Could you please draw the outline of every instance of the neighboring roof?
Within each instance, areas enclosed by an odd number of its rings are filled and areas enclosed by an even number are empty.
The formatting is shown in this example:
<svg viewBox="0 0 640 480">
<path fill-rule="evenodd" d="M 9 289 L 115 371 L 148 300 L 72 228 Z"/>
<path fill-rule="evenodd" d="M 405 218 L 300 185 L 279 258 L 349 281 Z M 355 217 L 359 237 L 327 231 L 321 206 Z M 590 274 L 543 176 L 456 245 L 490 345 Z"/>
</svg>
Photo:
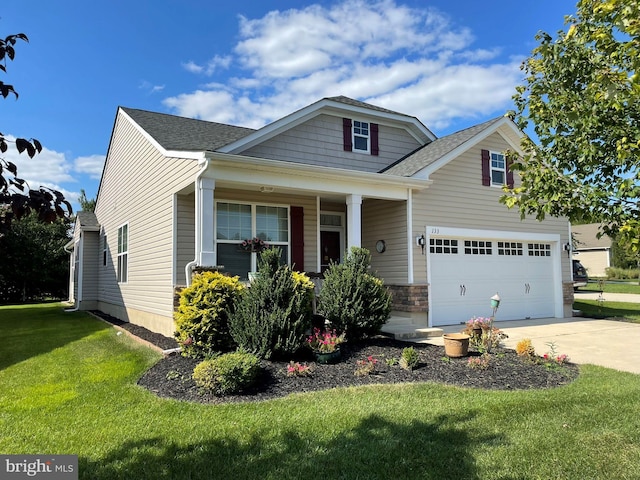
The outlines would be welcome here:
<svg viewBox="0 0 640 480">
<path fill-rule="evenodd" d="M 409 154 L 383 170 L 379 173 L 383 173 L 402 176 L 411 176 L 435 162 L 484 131 L 505 118 L 501 116 L 437 139 L 430 143 Z"/>
<path fill-rule="evenodd" d="M 600 223 L 591 223 L 593 224 L 575 225 L 571 226 L 572 235 L 576 243 L 576 250 L 593 249 L 606 249 L 611 248 L 612 241 L 610 237 L 606 235 L 602 235 L 599 239 L 597 236 L 603 225 Z"/>
<path fill-rule="evenodd" d="M 236 141 L 254 132 L 254 129 L 171 115 L 123 107 L 119 107 L 156 141 L 166 150 L 179 151 L 214 151 L 225 145 Z"/>
<path fill-rule="evenodd" d="M 76 215 L 76 223 L 79 223 L 81 229 L 88 230 L 94 230 L 99 229 L 100 225 L 94 212 L 79 211 Z"/>
</svg>

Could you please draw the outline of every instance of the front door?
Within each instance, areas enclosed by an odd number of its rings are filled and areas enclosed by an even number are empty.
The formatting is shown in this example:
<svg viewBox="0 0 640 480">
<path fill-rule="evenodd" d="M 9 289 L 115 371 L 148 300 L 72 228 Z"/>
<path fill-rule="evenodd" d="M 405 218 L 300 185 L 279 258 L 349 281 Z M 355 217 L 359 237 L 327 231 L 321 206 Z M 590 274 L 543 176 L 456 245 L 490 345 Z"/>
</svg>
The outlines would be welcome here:
<svg viewBox="0 0 640 480">
<path fill-rule="evenodd" d="M 320 234 L 321 260 L 321 272 L 324 272 L 329 266 L 331 262 L 340 263 L 340 231 L 321 231 Z"/>
</svg>

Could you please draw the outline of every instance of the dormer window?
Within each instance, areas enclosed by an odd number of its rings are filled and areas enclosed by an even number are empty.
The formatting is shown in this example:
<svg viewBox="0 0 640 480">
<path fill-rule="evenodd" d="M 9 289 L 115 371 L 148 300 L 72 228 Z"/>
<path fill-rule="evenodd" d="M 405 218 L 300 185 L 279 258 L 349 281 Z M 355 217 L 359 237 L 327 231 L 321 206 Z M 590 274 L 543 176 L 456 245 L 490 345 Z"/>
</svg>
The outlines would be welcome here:
<svg viewBox="0 0 640 480">
<path fill-rule="evenodd" d="M 378 124 L 357 120 L 353 120 L 349 118 L 343 118 L 343 149 L 346 151 L 361 153 L 369 153 L 375 156 L 379 155 L 378 132 L 379 128 Z"/>
<path fill-rule="evenodd" d="M 358 151 L 369 152 L 369 123 L 355 120 L 353 122 L 353 150 Z"/>
</svg>

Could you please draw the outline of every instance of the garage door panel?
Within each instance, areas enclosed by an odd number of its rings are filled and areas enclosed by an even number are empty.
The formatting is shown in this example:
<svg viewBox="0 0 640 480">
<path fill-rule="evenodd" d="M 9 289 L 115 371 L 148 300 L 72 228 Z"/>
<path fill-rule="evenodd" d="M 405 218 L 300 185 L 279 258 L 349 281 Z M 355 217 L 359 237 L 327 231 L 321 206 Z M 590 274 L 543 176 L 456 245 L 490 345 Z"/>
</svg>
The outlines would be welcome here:
<svg viewBox="0 0 640 480">
<path fill-rule="evenodd" d="M 473 316 L 491 316 L 490 299 L 497 292 L 502 300 L 496 316 L 496 321 L 530 318 L 554 317 L 554 302 L 555 286 L 553 278 L 553 260 L 551 244 L 547 243 L 482 239 L 451 238 L 438 240 L 438 251 L 434 250 L 437 243 L 431 238 L 428 265 L 431 285 L 430 298 L 432 325 L 442 325 L 463 323 Z"/>
</svg>

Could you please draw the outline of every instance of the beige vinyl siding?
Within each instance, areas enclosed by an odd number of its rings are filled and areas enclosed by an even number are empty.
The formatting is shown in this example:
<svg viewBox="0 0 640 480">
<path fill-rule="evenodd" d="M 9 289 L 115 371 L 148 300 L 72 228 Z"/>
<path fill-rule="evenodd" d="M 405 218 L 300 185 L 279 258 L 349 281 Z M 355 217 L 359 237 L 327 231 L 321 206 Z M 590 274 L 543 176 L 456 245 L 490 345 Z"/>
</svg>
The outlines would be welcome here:
<svg viewBox="0 0 640 480">
<path fill-rule="evenodd" d="M 186 285 L 185 269 L 186 265 L 195 259 L 195 192 L 187 195 L 176 195 L 176 248 L 175 281 L 176 285 Z"/>
<path fill-rule="evenodd" d="M 543 223 L 529 217 L 521 222 L 519 213 L 515 210 L 510 210 L 498 201 L 503 193 L 499 187 L 482 186 L 481 149 L 501 152 L 506 150 L 510 147 L 497 132 L 487 138 L 429 176 L 434 182 L 429 188 L 421 192 L 415 192 L 413 199 L 413 234 L 418 235 L 425 232 L 425 226 L 455 227 L 471 229 L 560 234 L 562 243 L 568 242 L 568 223 L 566 219 L 548 217 Z M 414 254 L 414 278 L 416 283 L 426 282 L 426 270 L 423 256 Z M 567 282 L 571 280 L 570 263 L 566 255 L 562 255 L 563 281 Z"/>
<path fill-rule="evenodd" d="M 316 200 L 316 196 L 287 195 L 274 193 L 266 194 L 258 192 L 253 192 L 245 190 L 233 190 L 224 188 L 216 189 L 214 193 L 215 201 L 222 201 L 241 202 L 260 205 L 295 206 L 303 207 L 304 223 L 304 263 L 305 271 L 314 272 L 317 270 L 317 223 Z"/>
<path fill-rule="evenodd" d="M 82 298 L 83 308 L 87 308 L 87 302 L 96 303 L 98 296 L 98 279 L 100 255 L 97 254 L 100 250 L 100 241 L 99 232 L 95 231 L 82 231 L 83 253 L 82 265 L 83 281 Z M 95 305 L 89 308 L 95 309 Z"/>
<path fill-rule="evenodd" d="M 343 136 L 342 117 L 327 115 L 320 115 L 243 152 L 238 152 L 244 155 L 314 165 L 318 165 L 337 168 L 346 168 L 368 172 L 375 172 L 379 171 L 420 146 L 419 142 L 406 131 L 400 128 L 379 124 L 379 156 L 354 152 L 347 152 L 343 150 Z M 367 121 L 366 117 L 357 119 Z"/>
<path fill-rule="evenodd" d="M 606 277 L 606 268 L 610 267 L 610 250 L 582 250 L 575 254 L 573 258 L 580 261 L 580 262 L 585 268 L 589 277 Z"/>
<path fill-rule="evenodd" d="M 170 323 L 173 309 L 173 265 L 174 240 L 173 221 L 173 195 L 193 180 L 198 169 L 196 160 L 165 158 L 123 115 L 118 114 L 97 202 L 96 215 L 109 240 L 109 259 L 107 267 L 101 267 L 99 297 L 101 302 L 154 315 L 167 316 Z M 118 228 L 128 222 L 128 282 L 119 284 L 116 280 L 117 234 Z"/>
<path fill-rule="evenodd" d="M 406 230 L 407 206 L 406 201 L 387 201 L 372 199 L 364 199 L 362 209 L 362 246 L 371 252 L 371 268 L 388 284 L 406 284 L 408 280 L 407 267 L 408 263 Z M 384 240 L 386 244 L 386 250 L 382 253 L 378 253 L 375 248 L 377 240 Z"/>
</svg>

